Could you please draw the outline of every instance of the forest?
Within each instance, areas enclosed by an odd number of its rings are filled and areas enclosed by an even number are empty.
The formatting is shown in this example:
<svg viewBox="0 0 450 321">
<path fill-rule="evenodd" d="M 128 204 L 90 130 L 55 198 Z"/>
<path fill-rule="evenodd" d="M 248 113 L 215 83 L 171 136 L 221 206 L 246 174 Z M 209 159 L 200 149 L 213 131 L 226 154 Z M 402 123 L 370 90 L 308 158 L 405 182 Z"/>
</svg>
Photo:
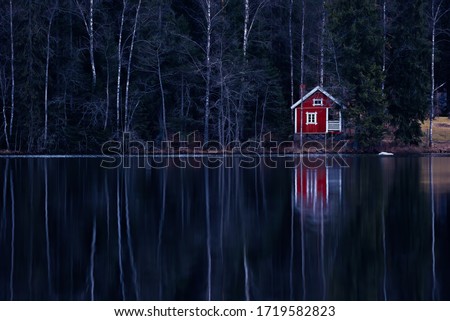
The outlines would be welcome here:
<svg viewBox="0 0 450 321">
<path fill-rule="evenodd" d="M 0 2 L 0 86 L 1 100 L 0 151 L 27 153 L 99 153 L 103 142 L 120 139 L 125 132 L 135 140 L 163 142 L 179 133 L 183 138 L 192 133 L 203 142 L 217 141 L 224 146 L 233 141 L 260 140 L 268 132 L 277 140 L 292 139 L 291 105 L 299 99 L 300 84 L 304 84 L 307 91 L 319 84 L 346 104 L 346 126 L 352 129 L 354 145 L 361 151 L 379 145 L 386 135 L 391 135 L 401 144 L 418 144 L 422 139 L 421 123 L 438 115 L 448 115 L 447 94 L 450 84 L 450 0 L 113 0 L 5 0 Z"/>
</svg>

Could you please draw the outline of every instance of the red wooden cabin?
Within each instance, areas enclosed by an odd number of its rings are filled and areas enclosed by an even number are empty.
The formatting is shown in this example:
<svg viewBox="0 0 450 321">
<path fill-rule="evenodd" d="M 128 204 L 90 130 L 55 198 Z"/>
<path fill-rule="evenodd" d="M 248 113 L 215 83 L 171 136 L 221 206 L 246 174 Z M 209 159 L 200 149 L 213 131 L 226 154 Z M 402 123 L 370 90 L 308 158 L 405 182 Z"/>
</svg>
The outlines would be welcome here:
<svg viewBox="0 0 450 321">
<path fill-rule="evenodd" d="M 294 130 L 296 135 L 302 134 L 315 134 L 338 133 L 342 131 L 342 118 L 341 111 L 344 107 L 341 103 L 321 87 L 317 86 L 295 103 L 291 108 L 294 112 Z"/>
</svg>

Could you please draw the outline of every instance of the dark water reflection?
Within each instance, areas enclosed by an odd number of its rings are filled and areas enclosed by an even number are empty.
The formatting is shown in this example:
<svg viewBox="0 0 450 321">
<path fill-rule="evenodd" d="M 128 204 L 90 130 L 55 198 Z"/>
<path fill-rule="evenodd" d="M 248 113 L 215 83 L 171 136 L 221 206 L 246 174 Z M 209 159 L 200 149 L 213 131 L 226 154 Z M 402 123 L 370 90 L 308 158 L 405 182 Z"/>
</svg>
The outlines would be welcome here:
<svg viewBox="0 0 450 321">
<path fill-rule="evenodd" d="M 100 169 L 100 159 L 79 158 L 75 159 L 0 159 L 0 211 L 0 300 L 209 300 L 267 300 L 341 300 L 352 299 L 375 300 L 411 300 L 450 299 L 449 209 L 450 201 L 450 157 L 405 157 L 385 158 L 364 156 L 346 158 L 349 168 L 327 167 L 286 169 L 282 164 L 274 169 L 261 165 L 256 168 L 179 169 L 174 166 L 164 169 L 130 169 L 110 170 Z"/>
</svg>

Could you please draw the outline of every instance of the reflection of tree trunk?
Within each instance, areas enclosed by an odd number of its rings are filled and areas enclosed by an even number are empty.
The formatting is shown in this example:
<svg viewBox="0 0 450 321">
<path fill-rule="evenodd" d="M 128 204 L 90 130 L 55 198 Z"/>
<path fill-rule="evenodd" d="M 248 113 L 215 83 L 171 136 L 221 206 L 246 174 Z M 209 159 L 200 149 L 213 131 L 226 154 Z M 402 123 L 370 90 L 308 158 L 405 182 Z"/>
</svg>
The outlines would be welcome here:
<svg viewBox="0 0 450 321">
<path fill-rule="evenodd" d="M 434 195 L 433 169 L 433 157 L 429 155 L 429 176 L 430 192 L 431 214 L 432 223 L 431 221 L 432 229 L 432 275 L 433 279 L 432 296 L 432 300 L 436 300 L 438 295 L 437 288 L 436 265 L 436 255 L 435 251 L 436 247 L 435 222 L 436 218 L 435 216 Z"/>
<path fill-rule="evenodd" d="M 15 206 L 14 187 L 13 176 L 11 172 L 10 175 L 10 179 L 11 213 L 11 260 L 10 281 L 10 300 L 14 300 L 14 271 L 15 249 Z"/>
<path fill-rule="evenodd" d="M 294 225 L 295 219 L 294 221 L 295 215 L 295 195 L 294 197 L 295 189 L 295 179 L 292 179 L 293 183 L 291 190 L 291 228 L 290 232 L 291 236 L 290 243 L 290 258 L 289 277 L 290 299 L 291 300 L 293 300 L 293 272 L 294 250 Z M 295 175 L 295 170 L 292 170 L 293 174 Z"/>
<path fill-rule="evenodd" d="M 325 265 L 325 241 L 324 220 L 324 212 L 323 205 L 322 203 L 321 208 L 320 238 L 321 266 L 322 287 L 322 300 L 326 300 L 326 286 Z"/>
<path fill-rule="evenodd" d="M 105 173 L 104 180 L 104 188 L 106 207 L 106 220 L 107 238 L 108 243 L 109 245 L 110 233 L 110 208 L 109 191 L 109 187 L 106 174 Z"/>
<path fill-rule="evenodd" d="M 303 202 L 303 183 L 301 183 L 300 202 L 300 211 L 301 233 L 301 254 L 302 256 L 301 261 L 302 283 L 302 300 L 306 300 L 306 281 L 305 260 L 305 234 L 304 223 Z M 303 164 L 300 164 L 299 170 L 300 170 L 301 175 L 300 181 L 303 182 L 303 170 L 302 168 Z"/>
<path fill-rule="evenodd" d="M 162 202 L 160 217 L 158 236 L 157 255 L 157 265 L 159 273 L 159 299 L 162 300 L 163 298 L 163 273 L 161 253 L 162 247 L 162 241 L 164 226 L 165 219 L 166 203 L 166 196 L 167 174 L 167 169 L 164 169 L 162 173 L 163 184 L 162 187 L 162 198 L 161 202 Z"/>
<path fill-rule="evenodd" d="M 50 292 L 52 288 L 51 277 L 51 261 L 50 250 L 49 229 L 48 204 L 48 174 L 47 165 L 48 161 L 44 160 L 45 190 L 45 223 L 46 243 L 47 265 L 47 266 L 48 288 Z"/>
<path fill-rule="evenodd" d="M 247 254 L 246 245 L 245 242 L 243 247 L 244 265 L 245 283 L 245 297 L 248 302 L 250 299 L 250 282 L 249 271 Z"/>
<path fill-rule="evenodd" d="M 90 300 L 94 302 L 95 296 L 94 297 L 95 291 L 95 280 L 94 275 L 95 265 L 95 261 L 96 241 L 96 235 L 97 231 L 96 225 L 97 221 L 97 217 L 94 213 L 94 219 L 92 233 L 91 247 L 90 262 Z"/>
<path fill-rule="evenodd" d="M 121 288 L 122 300 L 126 300 L 125 294 L 124 275 L 123 271 L 122 250 L 122 245 L 121 222 L 121 203 L 120 201 L 121 197 L 121 193 L 120 184 L 121 186 L 120 177 L 120 172 L 121 171 L 117 170 L 117 179 L 116 183 L 117 187 L 116 193 L 117 209 L 117 221 L 118 243 L 118 253 L 120 280 Z"/>
<path fill-rule="evenodd" d="M 9 166 L 9 159 L 6 159 L 6 161 L 3 179 L 3 196 L 2 201 L 3 199 L 2 205 L 3 203 L 2 214 L 2 218 L 1 231 L 2 233 L 0 234 L 2 239 L 5 237 L 6 223 L 6 207 L 7 203 L 6 202 L 7 186 L 7 182 Z"/>
<path fill-rule="evenodd" d="M 137 279 L 137 271 L 134 257 L 134 253 L 131 240 L 131 231 L 129 219 L 129 201 L 128 194 L 129 180 L 127 179 L 129 175 L 129 171 L 127 172 L 126 173 L 124 186 L 125 192 L 125 214 L 126 220 L 127 238 L 127 242 L 130 259 L 134 286 L 136 300 L 139 300 L 139 291 Z"/>
<path fill-rule="evenodd" d="M 208 271 L 207 278 L 208 289 L 207 290 L 207 300 L 211 302 L 212 296 L 212 268 L 211 245 L 211 237 L 210 214 L 210 210 L 209 187 L 209 172 L 207 166 L 205 166 L 204 169 L 205 194 L 205 212 L 206 218 L 207 246 Z"/>
<path fill-rule="evenodd" d="M 225 275 L 224 266 L 224 213 L 229 213 L 227 208 L 224 207 L 228 204 L 226 196 L 230 194 L 225 193 L 225 165 L 222 165 L 219 170 L 219 194 L 221 199 L 220 214 L 220 219 L 219 238 L 220 246 L 219 244 L 220 252 L 220 265 L 222 268 L 222 275 Z"/>
<path fill-rule="evenodd" d="M 385 216 L 385 212 L 384 197 L 383 195 L 382 213 L 382 217 L 381 215 L 382 221 L 382 231 L 383 251 L 383 293 L 384 299 L 386 302 L 387 298 L 387 260 L 386 239 L 386 235 Z"/>
</svg>

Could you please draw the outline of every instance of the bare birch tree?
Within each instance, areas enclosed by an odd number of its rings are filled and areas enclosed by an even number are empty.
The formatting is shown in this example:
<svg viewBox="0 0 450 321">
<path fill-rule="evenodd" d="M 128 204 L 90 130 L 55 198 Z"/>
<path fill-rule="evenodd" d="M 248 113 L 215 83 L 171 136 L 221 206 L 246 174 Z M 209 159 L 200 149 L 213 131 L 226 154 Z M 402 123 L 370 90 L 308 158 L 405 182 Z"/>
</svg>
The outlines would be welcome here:
<svg viewBox="0 0 450 321">
<path fill-rule="evenodd" d="M 44 145 L 47 146 L 48 132 L 48 108 L 49 104 L 48 99 L 49 75 L 49 67 L 51 50 L 50 46 L 51 38 L 51 29 L 55 12 L 55 9 L 50 9 L 50 14 L 47 31 L 47 41 L 46 54 L 45 77 L 44 102 Z"/>
<path fill-rule="evenodd" d="M 128 61 L 127 72 L 126 86 L 125 101 L 124 108 L 125 106 L 125 119 L 124 121 L 125 131 L 129 131 L 129 109 L 128 105 L 129 99 L 129 88 L 130 82 L 131 68 L 131 64 L 136 33 L 137 26 L 140 8 L 141 6 L 141 0 L 139 0 L 138 6 L 137 6 L 134 24 L 133 29 L 131 42 Z"/>
<path fill-rule="evenodd" d="M 212 23 L 211 0 L 205 0 L 205 4 L 206 6 L 205 10 L 206 28 L 206 50 L 205 54 L 206 62 L 206 74 L 205 81 L 206 79 L 205 90 L 204 123 L 204 141 L 206 144 L 209 140 L 209 127 L 210 107 L 211 73 L 212 69 L 211 62 L 211 45 Z"/>
<path fill-rule="evenodd" d="M 293 0 L 290 0 L 289 7 L 289 46 L 290 68 L 290 89 L 291 107 L 294 103 L 294 71 L 293 50 L 293 35 L 292 28 L 293 6 Z M 291 112 L 291 120 L 293 123 L 293 112 Z"/>
<path fill-rule="evenodd" d="M 443 6 L 444 0 L 431 0 L 431 81 L 430 100 L 429 123 L 429 141 L 428 143 L 429 147 L 433 147 L 433 127 L 434 110 L 435 108 L 434 103 L 435 91 L 439 88 L 436 88 L 435 79 L 436 48 L 436 36 L 439 31 L 437 27 L 440 21 L 450 10 L 450 9 L 444 10 Z"/>
<path fill-rule="evenodd" d="M 319 83 L 322 88 L 324 85 L 324 56 L 325 38 L 326 18 L 326 0 L 322 0 L 321 22 L 320 39 L 320 64 L 320 79 Z"/>
<path fill-rule="evenodd" d="M 11 138 L 13 134 L 14 113 L 15 111 L 15 79 L 14 62 L 15 58 L 14 51 L 14 43 L 13 20 L 13 11 L 12 0 L 10 0 L 9 3 L 10 25 L 10 45 L 11 55 L 10 59 L 11 71 L 11 110 L 9 128 L 9 134 Z"/>
<path fill-rule="evenodd" d="M 77 6 L 80 12 L 81 17 L 85 26 L 89 39 L 89 51 L 90 61 L 92 76 L 92 87 L 94 88 L 96 84 L 96 80 L 97 78 L 95 62 L 94 55 L 94 0 L 89 0 L 89 8 L 85 9 L 79 2 L 78 0 L 75 0 Z"/>
<path fill-rule="evenodd" d="M 7 87 L 6 70 L 5 66 L 1 66 L 3 67 L 0 72 L 0 88 L 2 99 L 2 105 L 3 123 L 3 127 L 6 145 L 8 150 L 10 150 L 10 146 L 8 130 L 8 123 L 6 111 L 7 103 L 6 99 L 7 93 Z"/>
<path fill-rule="evenodd" d="M 304 90 L 304 77 L 305 71 L 304 73 L 305 57 L 305 10 L 306 12 L 305 0 L 302 0 L 302 5 L 301 28 L 301 41 L 300 64 L 300 81 L 301 85 L 300 90 L 300 97 L 303 98 Z M 304 147 L 303 146 L 303 103 L 301 103 L 300 110 L 301 108 L 300 127 L 300 148 Z"/>
<path fill-rule="evenodd" d="M 117 73 L 117 78 L 116 101 L 116 120 L 117 134 L 121 133 L 120 132 L 120 108 L 121 106 L 120 101 L 121 79 L 122 57 L 122 50 L 123 52 L 122 44 L 123 28 L 127 4 L 126 0 L 123 0 L 123 5 L 120 22 L 119 36 L 117 53 L 118 57 L 118 61 L 117 62 L 118 66 Z"/>
</svg>

